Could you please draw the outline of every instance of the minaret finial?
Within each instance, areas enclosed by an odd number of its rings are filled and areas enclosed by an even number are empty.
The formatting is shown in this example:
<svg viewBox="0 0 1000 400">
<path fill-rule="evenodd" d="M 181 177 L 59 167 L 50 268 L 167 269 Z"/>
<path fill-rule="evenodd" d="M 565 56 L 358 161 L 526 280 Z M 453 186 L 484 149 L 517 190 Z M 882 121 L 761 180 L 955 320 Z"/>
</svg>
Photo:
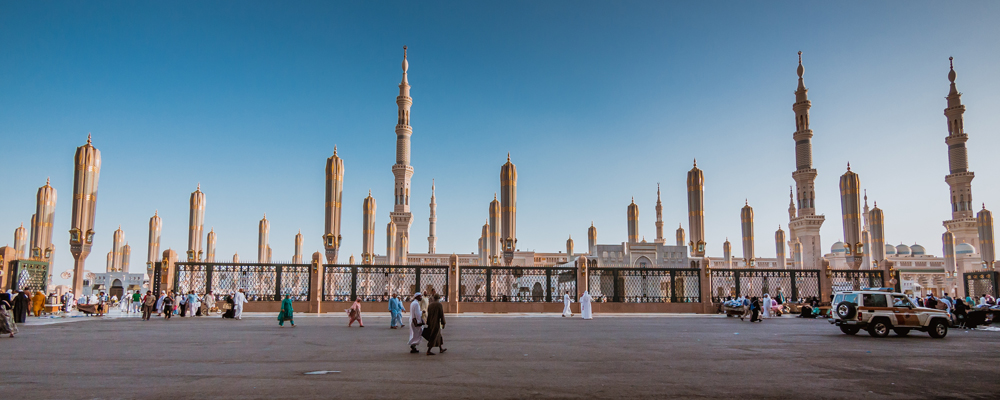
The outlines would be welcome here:
<svg viewBox="0 0 1000 400">
<path fill-rule="evenodd" d="M 693 167 L 697 167 L 697 161 L 695 157 L 693 160 Z"/>
<path fill-rule="evenodd" d="M 46 184 L 46 186 L 49 186 L 50 184 L 50 177 L 47 177 Z"/>
<path fill-rule="evenodd" d="M 200 181 L 197 185 L 196 191 L 200 191 Z"/>
<path fill-rule="evenodd" d="M 948 76 L 949 80 L 953 85 L 955 82 L 955 78 L 956 80 L 957 75 L 954 69 L 953 62 L 953 57 L 949 57 L 950 70 Z"/>
<path fill-rule="evenodd" d="M 748 206 L 748 199 L 745 199 L 745 206 Z"/>
<path fill-rule="evenodd" d="M 156 209 L 154 213 L 154 217 L 158 216 L 158 209 Z"/>
<path fill-rule="evenodd" d="M 803 65 L 802 64 L 802 53 L 800 50 L 798 53 L 798 57 L 799 65 L 798 63 L 797 73 L 800 79 L 803 77 L 804 69 Z"/>
<path fill-rule="evenodd" d="M 983 210 L 985 210 L 985 203 L 983 203 L 982 206 Z"/>
<path fill-rule="evenodd" d="M 337 154 L 337 145 L 335 145 L 334 148 L 334 156 L 338 155 Z"/>
<path fill-rule="evenodd" d="M 368 196 L 371 197 L 371 189 L 369 189 L 369 191 Z"/>
<path fill-rule="evenodd" d="M 494 200 L 497 200 L 497 193 L 495 192 L 494 196 Z"/>
<path fill-rule="evenodd" d="M 507 161 L 510 162 L 510 154 L 508 151 L 507 157 Z"/>
<path fill-rule="evenodd" d="M 91 138 L 91 134 L 92 133 L 88 132 L 88 136 L 87 143 L 89 145 L 91 145 L 92 141 Z"/>
<path fill-rule="evenodd" d="M 433 194 L 433 193 L 435 189 L 435 179 L 432 178 L 432 196 Z"/>
<path fill-rule="evenodd" d="M 850 172 L 851 170 L 850 164 L 848 161 L 847 166 L 847 171 Z"/>
</svg>

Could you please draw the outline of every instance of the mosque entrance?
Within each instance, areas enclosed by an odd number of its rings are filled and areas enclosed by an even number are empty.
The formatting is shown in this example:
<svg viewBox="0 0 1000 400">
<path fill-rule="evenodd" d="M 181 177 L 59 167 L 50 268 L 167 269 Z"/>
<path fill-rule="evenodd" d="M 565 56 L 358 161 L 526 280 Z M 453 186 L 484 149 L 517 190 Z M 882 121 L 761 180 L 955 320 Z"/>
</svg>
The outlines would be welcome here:
<svg viewBox="0 0 1000 400">
<path fill-rule="evenodd" d="M 121 299 L 124 293 L 124 289 L 121 280 L 115 279 L 112 284 L 109 291 L 109 296 L 115 296 L 120 299 Z"/>
</svg>

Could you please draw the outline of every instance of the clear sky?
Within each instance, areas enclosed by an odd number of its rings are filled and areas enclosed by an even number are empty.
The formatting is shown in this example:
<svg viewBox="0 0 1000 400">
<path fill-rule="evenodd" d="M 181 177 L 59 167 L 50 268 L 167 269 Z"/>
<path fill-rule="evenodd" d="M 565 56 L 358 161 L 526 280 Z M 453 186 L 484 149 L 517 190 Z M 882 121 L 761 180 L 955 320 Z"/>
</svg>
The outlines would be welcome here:
<svg viewBox="0 0 1000 400">
<path fill-rule="evenodd" d="M 148 221 L 156 209 L 163 219 L 162 247 L 185 251 L 189 196 L 199 182 L 207 196 L 206 227 L 218 233 L 218 258 L 256 259 L 257 223 L 266 212 L 275 260 L 291 259 L 295 232 L 303 232 L 306 256 L 321 249 L 325 160 L 337 145 L 345 164 L 342 261 L 361 252 L 361 204 L 369 189 L 378 202 L 376 250 L 385 253 L 383 229 L 391 209 L 397 96 L 403 45 L 409 45 L 413 175 L 411 252 L 425 252 L 431 179 L 437 182 L 439 253 L 473 253 L 508 151 L 518 168 L 518 237 L 521 250 L 560 251 L 571 234 L 578 250 L 586 248 L 586 229 L 595 222 L 601 244 L 625 241 L 627 204 L 633 196 L 640 207 L 641 236 L 653 240 L 656 184 L 660 182 L 668 242 L 680 222 L 686 227 L 685 175 L 695 157 L 706 178 L 706 232 L 709 254 L 719 256 L 726 236 L 739 256 L 739 211 L 746 198 L 756 211 L 757 255 L 774 256 L 774 229 L 787 226 L 788 194 L 794 168 L 793 112 L 797 51 L 804 51 L 805 76 L 810 98 L 818 212 L 828 216 L 821 232 L 825 249 L 842 237 L 838 180 L 849 161 L 870 198 L 885 210 L 887 242 L 923 243 L 931 254 L 941 255 L 942 220 L 949 219 L 945 108 L 949 55 L 954 57 L 964 104 L 975 203 L 1000 204 L 996 153 L 1000 123 L 1000 2 L 484 2 L 27 2 L 1 1 L 0 6 L 0 176 L 0 231 L 13 245 L 13 230 L 34 213 L 36 191 L 49 176 L 58 192 L 55 274 L 73 267 L 68 247 L 74 151 L 91 131 L 103 157 L 94 249 L 86 269 L 103 273 L 113 232 L 120 224 L 132 246 L 131 271 L 144 271 Z"/>
</svg>

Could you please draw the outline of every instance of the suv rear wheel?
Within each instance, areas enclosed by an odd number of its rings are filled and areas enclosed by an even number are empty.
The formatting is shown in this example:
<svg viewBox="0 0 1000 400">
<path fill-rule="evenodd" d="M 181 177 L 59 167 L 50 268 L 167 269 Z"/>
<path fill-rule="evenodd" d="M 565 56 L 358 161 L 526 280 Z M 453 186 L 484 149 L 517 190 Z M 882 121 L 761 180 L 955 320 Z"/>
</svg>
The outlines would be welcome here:
<svg viewBox="0 0 1000 400">
<path fill-rule="evenodd" d="M 948 327 L 944 320 L 940 319 L 933 320 L 928 328 L 929 335 L 933 338 L 943 338 L 947 335 Z"/>
<path fill-rule="evenodd" d="M 893 331 L 899 336 L 907 336 L 912 328 L 894 328 Z"/>
<path fill-rule="evenodd" d="M 871 322 L 868 327 L 868 333 L 873 337 L 878 337 L 880 338 L 888 336 L 889 332 L 891 328 L 885 319 L 876 319 Z"/>
<path fill-rule="evenodd" d="M 844 334 L 850 335 L 854 335 L 858 333 L 860 329 L 859 327 L 855 326 L 842 325 L 841 324 L 840 329 Z"/>
</svg>

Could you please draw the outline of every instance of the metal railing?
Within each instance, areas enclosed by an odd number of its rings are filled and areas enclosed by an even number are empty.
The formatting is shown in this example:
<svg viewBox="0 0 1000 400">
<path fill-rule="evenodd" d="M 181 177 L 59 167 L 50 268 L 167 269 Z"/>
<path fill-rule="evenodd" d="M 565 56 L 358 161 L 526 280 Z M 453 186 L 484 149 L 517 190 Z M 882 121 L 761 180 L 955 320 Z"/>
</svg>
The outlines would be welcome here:
<svg viewBox="0 0 1000 400">
<path fill-rule="evenodd" d="M 884 287 L 883 271 L 879 270 L 831 270 L 831 286 L 834 293 L 843 291 L 858 290 L 869 288 Z"/>
<path fill-rule="evenodd" d="M 310 264 L 281 264 L 180 262 L 175 264 L 176 268 L 173 291 L 180 293 L 186 293 L 190 291 L 201 294 L 211 291 L 217 294 L 231 294 L 242 288 L 249 301 L 279 301 L 287 295 L 295 301 L 310 301 Z"/>
<path fill-rule="evenodd" d="M 577 294 L 576 268 L 556 267 L 525 268 L 517 267 L 461 267 L 460 272 L 459 301 L 466 302 L 561 302 L 564 294 L 568 292 L 575 301 Z"/>
<path fill-rule="evenodd" d="M 388 301 L 392 294 L 396 294 L 405 300 L 417 292 L 446 296 L 449 284 L 448 267 L 444 266 L 362 265 L 324 265 L 323 288 L 323 301 L 352 301 L 356 300 L 380 302 Z"/>
<path fill-rule="evenodd" d="M 723 301 L 727 296 L 736 297 L 742 296 L 751 297 L 761 297 L 766 293 L 774 297 L 780 292 L 790 300 L 815 296 L 820 297 L 820 270 L 751 269 L 712 269 L 710 275 L 711 281 L 712 301 L 717 303 Z"/>
<path fill-rule="evenodd" d="M 1000 291 L 998 287 L 998 280 L 1000 280 L 1000 272 L 994 271 L 982 271 L 978 272 L 971 272 L 963 274 L 964 285 L 967 296 L 972 297 L 973 301 L 978 301 L 979 296 L 987 294 L 996 297 L 1000 296 Z"/>
<path fill-rule="evenodd" d="M 699 269 L 622 268 L 591 268 L 588 272 L 588 292 L 598 301 L 637 303 L 688 303 L 701 301 L 701 277 Z"/>
</svg>

